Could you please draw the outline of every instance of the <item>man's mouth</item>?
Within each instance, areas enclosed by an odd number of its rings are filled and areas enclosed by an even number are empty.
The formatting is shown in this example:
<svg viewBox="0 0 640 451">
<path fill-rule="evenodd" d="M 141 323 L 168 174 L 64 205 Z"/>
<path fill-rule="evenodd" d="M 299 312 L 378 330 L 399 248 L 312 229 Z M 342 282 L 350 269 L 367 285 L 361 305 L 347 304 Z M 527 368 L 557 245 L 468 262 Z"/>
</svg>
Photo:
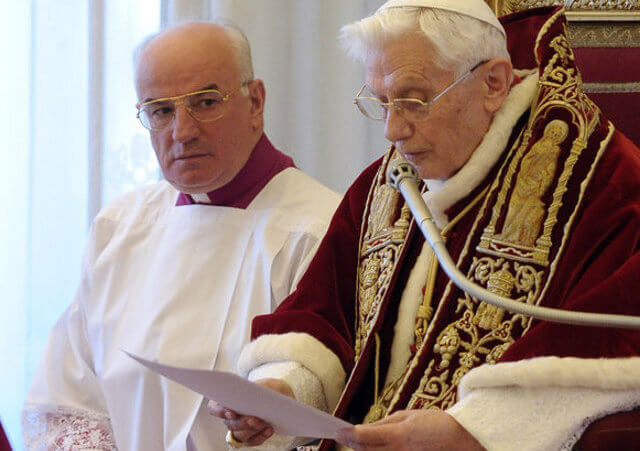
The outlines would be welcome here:
<svg viewBox="0 0 640 451">
<path fill-rule="evenodd" d="M 429 152 L 426 150 L 416 150 L 414 151 L 407 152 L 403 151 L 400 151 L 401 155 L 406 159 L 410 161 L 412 161 L 423 157 Z"/>
<path fill-rule="evenodd" d="M 190 154 L 186 155 L 182 155 L 175 158 L 177 160 L 185 160 L 198 158 L 208 156 L 205 154 Z"/>
</svg>

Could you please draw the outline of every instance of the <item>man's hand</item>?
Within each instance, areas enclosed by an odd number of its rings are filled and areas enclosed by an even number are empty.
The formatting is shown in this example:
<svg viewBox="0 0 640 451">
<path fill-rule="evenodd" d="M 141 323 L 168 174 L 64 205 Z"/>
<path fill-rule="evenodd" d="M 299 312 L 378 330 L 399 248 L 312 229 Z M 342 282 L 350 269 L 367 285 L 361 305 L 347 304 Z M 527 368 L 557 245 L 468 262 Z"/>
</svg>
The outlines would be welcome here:
<svg viewBox="0 0 640 451">
<path fill-rule="evenodd" d="M 208 410 L 210 414 L 219 418 L 223 419 L 226 426 L 232 433 L 236 440 L 240 441 L 247 446 L 257 446 L 261 444 L 274 434 L 271 425 L 258 418 L 251 416 L 244 416 L 237 413 L 218 404 L 214 401 L 209 401 L 208 406 Z M 266 378 L 258 380 L 255 383 L 268 388 L 295 399 L 295 396 L 290 386 L 285 382 L 279 379 Z"/>
<path fill-rule="evenodd" d="M 466 450 L 484 450 L 481 444 L 447 413 L 437 410 L 404 410 L 395 413 L 386 418 L 374 423 L 366 425 L 360 425 L 340 431 L 337 440 L 340 444 L 345 445 L 357 451 L 374 450 L 378 451 L 389 450 Z"/>
</svg>

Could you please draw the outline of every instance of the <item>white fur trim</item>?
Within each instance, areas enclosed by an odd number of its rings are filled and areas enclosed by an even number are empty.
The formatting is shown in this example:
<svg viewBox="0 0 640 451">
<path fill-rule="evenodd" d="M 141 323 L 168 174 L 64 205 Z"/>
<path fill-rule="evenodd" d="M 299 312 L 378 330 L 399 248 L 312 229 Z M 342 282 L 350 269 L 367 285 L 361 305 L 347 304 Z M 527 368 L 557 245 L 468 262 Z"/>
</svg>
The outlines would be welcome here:
<svg viewBox="0 0 640 451">
<path fill-rule="evenodd" d="M 535 358 L 521 361 L 500 363 L 493 365 L 483 365 L 472 370 L 461 380 L 458 391 L 461 398 L 471 391 L 481 388 L 499 387 L 509 385 L 532 388 L 541 387 L 576 387 L 609 390 L 640 389 L 640 357 L 609 359 L 583 359 L 571 357 L 561 358 L 552 356 Z"/>
<path fill-rule="evenodd" d="M 320 380 L 329 410 L 333 410 L 339 399 L 345 384 L 346 374 L 337 355 L 321 342 L 309 334 L 301 333 L 288 333 L 279 335 L 271 334 L 261 336 L 244 347 L 238 360 L 237 371 L 242 377 L 247 377 L 250 371 L 266 363 L 275 362 L 294 361 L 299 363 L 314 374 Z"/>
<path fill-rule="evenodd" d="M 484 179 L 503 153 L 516 123 L 522 115 L 530 106 L 537 88 L 538 77 L 537 73 L 523 72 L 516 72 L 519 74 L 530 73 L 521 82 L 513 87 L 493 119 L 490 127 L 479 146 L 475 150 L 464 166 L 454 175 L 445 181 L 435 180 L 425 180 L 429 191 L 422 194 L 431 212 L 438 227 L 443 228 L 448 222 L 445 210 L 461 199 L 468 195 Z"/>
<path fill-rule="evenodd" d="M 512 450 L 516 443 L 519 450 L 570 450 L 590 423 L 611 413 L 629 410 L 640 406 L 640 358 L 620 359 L 588 359 L 545 357 L 518 362 L 484 365 L 473 370 L 463 378 L 459 387 L 459 401 L 447 411 L 489 451 Z"/>
<path fill-rule="evenodd" d="M 390 362 L 385 381 L 385 386 L 399 377 L 406 367 L 410 357 L 410 347 L 414 344 L 415 338 L 414 330 L 416 316 L 423 299 L 422 289 L 425 285 L 428 273 L 429 266 L 434 255 L 433 251 L 427 241 L 425 241 L 420 253 L 402 294 L 398 312 L 398 318 L 394 327 L 394 333 L 390 357 Z"/>
<path fill-rule="evenodd" d="M 316 408 L 323 411 L 328 411 L 324 395 L 322 386 L 319 379 L 310 371 L 297 362 L 290 361 L 284 362 L 274 362 L 264 364 L 250 371 L 248 379 L 254 382 L 260 379 L 269 378 L 273 378 L 280 379 L 288 384 L 294 393 L 295 399 L 302 403 Z"/>
<path fill-rule="evenodd" d="M 328 410 L 324 396 L 323 389 L 319 379 L 310 371 L 297 362 L 291 361 L 284 362 L 273 362 L 264 364 L 250 371 L 248 377 L 249 381 L 254 381 L 265 378 L 274 378 L 281 379 L 289 385 L 294 393 L 295 399 L 300 402 L 326 412 Z M 261 445 L 257 447 L 251 447 L 252 450 L 259 451 L 271 451 L 295 449 L 296 447 L 309 441 L 309 438 L 297 438 L 275 434 Z"/>
</svg>

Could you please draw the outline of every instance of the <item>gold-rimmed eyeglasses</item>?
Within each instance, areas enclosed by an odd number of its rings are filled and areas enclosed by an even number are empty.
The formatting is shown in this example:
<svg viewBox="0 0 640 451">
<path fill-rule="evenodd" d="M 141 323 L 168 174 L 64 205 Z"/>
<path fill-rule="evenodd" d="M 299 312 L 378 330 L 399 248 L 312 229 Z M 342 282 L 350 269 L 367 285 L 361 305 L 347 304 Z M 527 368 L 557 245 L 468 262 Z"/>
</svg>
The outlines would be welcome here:
<svg viewBox="0 0 640 451">
<path fill-rule="evenodd" d="M 138 107 L 137 117 L 142 125 L 149 130 L 156 131 L 162 130 L 171 124 L 174 118 L 177 107 L 182 104 L 190 115 L 196 120 L 202 122 L 211 122 L 222 118 L 226 112 L 227 101 L 237 92 L 252 81 L 245 81 L 238 87 L 225 95 L 215 89 L 205 89 L 177 96 L 161 98 L 142 103 Z"/>
<path fill-rule="evenodd" d="M 395 98 L 388 102 L 384 102 L 370 92 L 366 84 L 359 90 L 353 102 L 358 108 L 361 113 L 372 120 L 381 121 L 386 120 L 389 108 L 393 108 L 405 119 L 412 122 L 425 120 L 429 113 L 431 105 L 453 88 L 468 78 L 473 72 L 477 68 L 487 62 L 485 61 L 479 63 L 457 79 L 429 101 L 426 102 L 416 98 Z"/>
</svg>

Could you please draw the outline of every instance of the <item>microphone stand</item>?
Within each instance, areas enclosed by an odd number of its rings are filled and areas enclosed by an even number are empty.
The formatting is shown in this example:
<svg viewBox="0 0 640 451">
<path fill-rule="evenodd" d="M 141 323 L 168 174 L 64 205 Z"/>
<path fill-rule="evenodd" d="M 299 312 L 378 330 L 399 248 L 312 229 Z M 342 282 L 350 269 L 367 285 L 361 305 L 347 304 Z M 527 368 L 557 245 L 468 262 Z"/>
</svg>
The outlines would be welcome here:
<svg viewBox="0 0 640 451">
<path fill-rule="evenodd" d="M 448 252 L 442 237 L 422 196 L 418 187 L 418 175 L 414 167 L 404 159 L 400 159 L 390 166 L 387 175 L 393 187 L 401 193 L 408 205 L 419 227 L 435 254 L 442 268 L 452 281 L 462 290 L 476 298 L 511 312 L 517 313 L 541 320 L 575 325 L 635 329 L 640 329 L 640 317 L 623 315 L 579 312 L 531 305 L 516 301 L 493 293 L 467 279 L 463 273 L 459 271 Z"/>
</svg>

